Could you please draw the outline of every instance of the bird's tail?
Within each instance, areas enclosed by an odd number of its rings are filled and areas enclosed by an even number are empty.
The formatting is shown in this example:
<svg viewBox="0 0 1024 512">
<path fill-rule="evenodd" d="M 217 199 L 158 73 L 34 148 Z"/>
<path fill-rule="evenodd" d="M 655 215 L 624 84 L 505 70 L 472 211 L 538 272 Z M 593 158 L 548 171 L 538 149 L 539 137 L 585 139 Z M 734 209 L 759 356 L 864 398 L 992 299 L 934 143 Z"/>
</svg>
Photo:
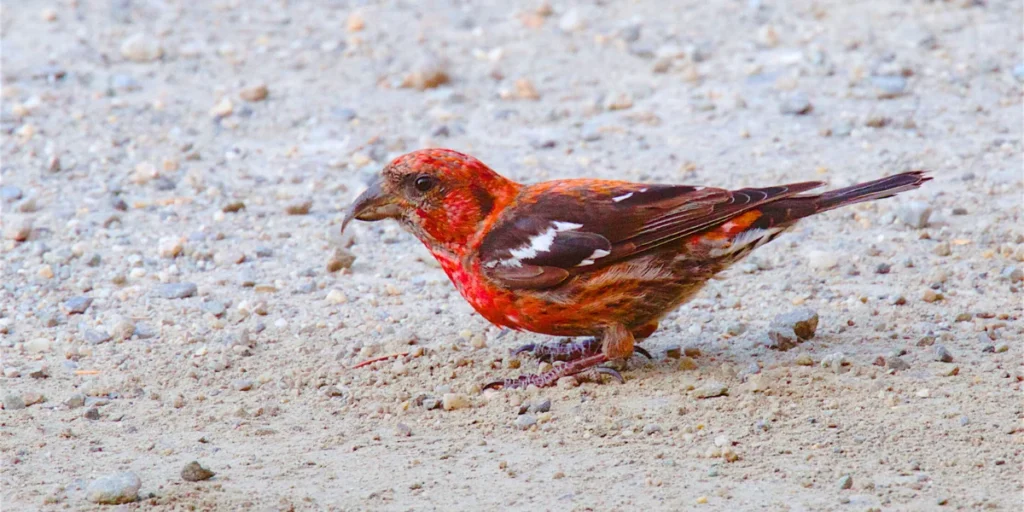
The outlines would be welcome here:
<svg viewBox="0 0 1024 512">
<path fill-rule="evenodd" d="M 931 179 L 922 171 L 910 171 L 875 180 L 854 185 L 814 195 L 793 196 L 768 203 L 762 207 L 763 216 L 757 220 L 760 228 L 789 225 L 802 218 L 851 204 L 890 197 L 902 192 L 918 188 L 925 182 Z"/>
</svg>

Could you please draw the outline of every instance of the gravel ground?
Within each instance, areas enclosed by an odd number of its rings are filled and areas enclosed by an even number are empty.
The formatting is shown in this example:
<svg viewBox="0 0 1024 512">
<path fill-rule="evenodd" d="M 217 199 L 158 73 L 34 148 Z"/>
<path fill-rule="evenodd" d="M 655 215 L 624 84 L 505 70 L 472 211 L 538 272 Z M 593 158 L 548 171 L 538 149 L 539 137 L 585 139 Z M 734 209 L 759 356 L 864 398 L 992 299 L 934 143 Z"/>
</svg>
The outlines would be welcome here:
<svg viewBox="0 0 1024 512">
<path fill-rule="evenodd" d="M 479 2 L 67 0 L 5 3 L 3 11 L 2 216 L 0 499 L 7 510 L 83 509 L 136 500 L 154 509 L 537 510 L 851 510 L 1020 509 L 1021 497 L 1024 223 L 1022 219 L 1022 4 L 1016 1 L 710 2 Z M 816 179 L 838 186 L 910 169 L 930 169 L 936 179 L 910 194 L 817 216 L 723 275 L 644 343 L 655 359 L 633 358 L 625 385 L 565 382 L 555 389 L 479 393 L 485 380 L 539 370 L 536 361 L 511 359 L 509 348 L 542 338 L 528 333 L 500 334 L 470 310 L 423 248 L 392 223 L 362 224 L 340 237 L 341 210 L 390 157 L 429 145 L 459 148 L 522 182 L 582 176 L 737 187 Z M 356 369 L 358 362 L 393 352 L 408 355 Z"/>
</svg>

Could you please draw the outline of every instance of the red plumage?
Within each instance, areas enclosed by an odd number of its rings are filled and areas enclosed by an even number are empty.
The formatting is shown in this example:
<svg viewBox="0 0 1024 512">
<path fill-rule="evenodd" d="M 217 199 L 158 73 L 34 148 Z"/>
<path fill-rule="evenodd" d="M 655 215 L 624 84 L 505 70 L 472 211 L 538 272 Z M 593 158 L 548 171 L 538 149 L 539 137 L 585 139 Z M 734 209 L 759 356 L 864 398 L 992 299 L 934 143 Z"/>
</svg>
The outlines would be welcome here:
<svg viewBox="0 0 1024 512">
<path fill-rule="evenodd" d="M 429 149 L 406 154 L 393 161 L 350 208 L 342 228 L 352 219 L 367 220 L 396 219 L 427 246 L 466 300 L 491 323 L 500 326 L 558 336 L 596 336 L 594 340 L 562 346 L 531 346 L 527 348 L 543 357 L 569 359 L 568 363 L 549 372 L 490 384 L 494 387 L 553 384 L 557 379 L 633 353 L 635 341 L 653 334 L 660 318 L 691 298 L 711 277 L 808 216 L 849 204 L 886 197 L 918 187 L 930 178 L 916 170 L 820 194 L 805 194 L 823 183 L 811 182 L 730 191 L 719 188 L 645 184 L 603 180 L 559 180 L 524 186 L 504 178 L 471 156 L 445 149 Z M 598 368 L 602 372 L 621 378 L 613 370 Z"/>
</svg>

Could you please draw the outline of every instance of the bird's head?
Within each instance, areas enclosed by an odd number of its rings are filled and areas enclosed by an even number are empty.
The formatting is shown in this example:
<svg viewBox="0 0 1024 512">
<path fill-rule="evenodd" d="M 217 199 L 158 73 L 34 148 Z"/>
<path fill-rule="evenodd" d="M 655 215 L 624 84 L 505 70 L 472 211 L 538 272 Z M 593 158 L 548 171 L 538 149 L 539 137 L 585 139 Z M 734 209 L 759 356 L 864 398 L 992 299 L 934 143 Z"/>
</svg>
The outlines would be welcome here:
<svg viewBox="0 0 1024 512">
<path fill-rule="evenodd" d="M 367 221 L 394 219 L 433 250 L 445 249 L 459 256 L 480 228 L 483 221 L 511 201 L 519 191 L 520 185 L 499 175 L 474 157 L 447 149 L 424 149 L 405 154 L 389 163 L 347 210 L 342 226 L 342 232 L 352 219 Z"/>
</svg>

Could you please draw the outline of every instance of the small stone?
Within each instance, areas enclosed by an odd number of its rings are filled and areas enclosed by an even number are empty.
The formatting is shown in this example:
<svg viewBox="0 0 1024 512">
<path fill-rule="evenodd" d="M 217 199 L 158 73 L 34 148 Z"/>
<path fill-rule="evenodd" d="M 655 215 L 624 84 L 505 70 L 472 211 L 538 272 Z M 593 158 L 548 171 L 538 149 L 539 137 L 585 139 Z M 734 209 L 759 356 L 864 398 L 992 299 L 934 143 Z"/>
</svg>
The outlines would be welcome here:
<svg viewBox="0 0 1024 512">
<path fill-rule="evenodd" d="M 442 397 L 442 408 L 447 411 L 448 411 L 466 408 L 470 406 L 470 401 L 466 395 L 453 393 L 445 393 Z"/>
<path fill-rule="evenodd" d="M 470 344 L 473 348 L 478 350 L 481 349 L 486 348 L 487 345 L 485 336 L 481 334 L 473 334 L 470 339 Z"/>
<path fill-rule="evenodd" d="M 221 301 L 212 300 L 202 304 L 202 309 L 206 312 L 214 316 L 219 317 L 225 314 L 226 310 L 226 306 Z"/>
<path fill-rule="evenodd" d="M 3 217 L 4 225 L 3 232 L 4 238 L 19 242 L 25 242 L 31 235 L 33 224 L 32 218 L 26 216 L 14 215 L 5 212 Z"/>
<path fill-rule="evenodd" d="M 431 410 L 441 408 L 442 402 L 436 398 L 425 398 L 422 403 L 425 410 Z"/>
<path fill-rule="evenodd" d="M 898 217 L 902 222 L 911 227 L 917 229 L 921 229 L 927 227 L 932 210 L 929 204 L 921 201 L 912 201 L 900 205 L 896 212 Z"/>
<path fill-rule="evenodd" d="M 745 323 L 739 322 L 735 322 L 729 324 L 726 328 L 726 333 L 731 336 L 738 336 L 742 334 L 746 331 L 747 327 Z"/>
<path fill-rule="evenodd" d="M 530 414 L 522 414 L 517 417 L 514 423 L 517 428 L 521 430 L 526 430 L 532 427 L 538 423 L 536 417 Z"/>
<path fill-rule="evenodd" d="M 106 342 L 111 340 L 112 336 L 104 330 L 100 329 L 87 329 L 83 336 L 87 343 L 94 345 Z"/>
<path fill-rule="evenodd" d="M 48 352 L 50 349 L 51 343 L 49 339 L 45 338 L 36 338 L 24 344 L 25 350 L 30 353 L 41 353 Z"/>
<path fill-rule="evenodd" d="M 540 95 L 531 81 L 524 78 L 522 78 L 515 81 L 515 96 L 521 99 L 535 101 L 540 99 Z"/>
<path fill-rule="evenodd" d="M 651 435 L 655 433 L 661 433 L 662 429 L 660 425 L 656 424 L 646 424 L 643 429 L 643 433 L 647 435 Z"/>
<path fill-rule="evenodd" d="M 336 248 L 333 253 L 327 264 L 327 268 L 328 272 L 336 272 L 343 269 L 350 269 L 357 257 L 349 250 L 342 248 Z"/>
<path fill-rule="evenodd" d="M 305 215 L 309 213 L 312 207 L 313 203 L 312 199 L 301 198 L 290 203 L 285 208 L 285 212 L 289 215 Z"/>
<path fill-rule="evenodd" d="M 972 313 L 964 312 L 960 312 L 955 318 L 954 322 L 970 322 L 973 317 Z"/>
<path fill-rule="evenodd" d="M 239 93 L 240 98 L 248 102 L 259 102 L 264 100 L 268 97 L 269 91 L 267 85 L 263 83 L 259 83 L 242 89 Z"/>
<path fill-rule="evenodd" d="M 252 389 L 254 385 L 254 381 L 251 379 L 240 379 L 233 382 L 233 386 L 235 390 L 242 391 L 248 391 Z"/>
<path fill-rule="evenodd" d="M 123 472 L 100 477 L 89 484 L 86 490 L 88 501 L 99 504 L 123 504 L 138 501 L 138 493 L 141 486 L 141 479 L 134 472 Z"/>
<path fill-rule="evenodd" d="M 910 365 L 904 360 L 897 356 L 889 357 L 886 363 L 887 368 L 896 371 L 903 371 L 909 369 Z"/>
<path fill-rule="evenodd" d="M 3 405 L 5 410 L 18 410 L 26 408 L 26 405 L 24 401 L 21 396 L 13 394 L 9 394 L 3 397 Z"/>
<path fill-rule="evenodd" d="M 529 412 L 540 413 L 545 413 L 550 411 L 551 407 L 551 400 L 546 398 L 542 400 L 532 403 L 529 408 Z"/>
<path fill-rule="evenodd" d="M 101 417 L 99 411 L 97 407 L 89 407 L 83 415 L 84 418 L 93 421 L 98 421 Z"/>
<path fill-rule="evenodd" d="M 853 488 L 853 477 L 850 475 L 843 475 L 839 480 L 838 485 L 840 490 L 847 490 Z"/>
<path fill-rule="evenodd" d="M 170 236 L 172 237 L 162 237 L 158 243 L 158 253 L 163 258 L 172 259 L 177 257 L 182 254 L 184 247 L 185 239 L 181 236 L 176 237 Z"/>
<path fill-rule="evenodd" d="M 8 185 L 0 186 L 0 201 L 10 203 L 22 198 L 24 192 L 19 187 Z"/>
<path fill-rule="evenodd" d="M 45 379 L 50 377 L 48 366 L 44 363 L 35 363 L 25 368 L 24 374 L 31 378 L 36 379 Z"/>
<path fill-rule="evenodd" d="M 807 255 L 808 263 L 811 268 L 815 270 L 826 270 L 833 269 L 839 266 L 840 260 L 838 254 L 831 252 L 816 250 L 811 250 Z"/>
<path fill-rule="evenodd" d="M 926 289 L 922 295 L 922 301 L 929 303 L 933 303 L 943 299 L 943 295 L 931 289 Z"/>
<path fill-rule="evenodd" d="M 795 364 L 802 366 L 811 366 L 814 364 L 813 360 L 810 355 L 806 354 L 807 353 L 802 353 L 797 356 L 795 360 Z"/>
<path fill-rule="evenodd" d="M 137 33 L 123 40 L 120 49 L 121 56 L 130 61 L 141 63 L 153 61 L 159 59 L 163 54 L 163 49 L 159 41 L 154 37 L 145 33 Z"/>
<path fill-rule="evenodd" d="M 682 348 L 678 345 L 673 345 L 666 348 L 666 358 L 679 359 L 682 355 Z"/>
<path fill-rule="evenodd" d="M 91 305 L 93 301 L 92 297 L 82 296 L 74 297 L 64 302 L 64 307 L 68 314 L 81 314 L 85 313 Z"/>
<path fill-rule="evenodd" d="M 159 297 L 169 299 L 181 299 L 191 297 L 196 295 L 198 291 L 198 287 L 195 283 L 187 282 L 169 283 L 158 285 L 155 289 L 155 294 Z"/>
<path fill-rule="evenodd" d="M 788 115 L 805 115 L 809 113 L 813 110 L 813 106 L 810 101 L 806 93 L 801 91 L 797 91 L 784 98 L 780 105 L 779 110 L 781 114 Z"/>
<path fill-rule="evenodd" d="M 21 376 L 21 372 L 18 368 L 12 367 L 5 367 L 3 370 L 4 377 L 10 379 L 17 378 Z"/>
<path fill-rule="evenodd" d="M 229 116 L 234 112 L 234 105 L 230 99 L 226 97 L 219 100 L 210 110 L 210 116 L 217 118 L 221 118 Z"/>
<path fill-rule="evenodd" d="M 820 366 L 823 368 L 831 368 L 838 373 L 842 367 L 848 364 L 845 354 L 841 352 L 837 352 L 826 356 L 821 360 Z"/>
<path fill-rule="evenodd" d="M 244 202 L 240 201 L 232 201 L 222 207 L 222 211 L 226 213 L 235 213 L 242 210 L 246 207 Z"/>
<path fill-rule="evenodd" d="M 885 274 L 889 274 L 891 270 L 891 265 L 887 263 L 881 263 L 876 266 L 875 273 L 883 275 Z"/>
<path fill-rule="evenodd" d="M 952 355 L 945 346 L 940 344 L 941 345 L 935 345 L 932 350 L 933 350 L 934 360 L 946 363 L 951 363 L 954 359 Z"/>
<path fill-rule="evenodd" d="M 883 76 L 872 76 L 871 82 L 875 90 L 876 96 L 880 99 L 889 99 L 901 96 L 906 93 L 907 86 L 907 82 L 906 78 L 900 75 L 885 75 Z"/>
<path fill-rule="evenodd" d="M 407 75 L 403 79 L 401 86 L 405 88 L 414 88 L 418 90 L 423 90 L 435 88 L 445 84 L 449 83 L 451 79 L 449 74 L 447 61 L 434 55 L 428 55 L 421 59 Z"/>
<path fill-rule="evenodd" d="M 701 356 L 702 352 L 698 347 L 692 346 L 686 346 L 683 351 L 684 355 L 688 357 L 697 358 Z"/>
<path fill-rule="evenodd" d="M 365 27 L 365 21 L 362 15 L 359 11 L 352 11 L 348 16 L 346 22 L 346 27 L 349 32 L 357 32 L 362 31 Z"/>
<path fill-rule="evenodd" d="M 64 401 L 64 405 L 70 409 L 75 409 L 84 406 L 86 401 L 86 396 L 81 393 L 75 393 L 69 397 Z"/>
<path fill-rule="evenodd" d="M 632 107 L 634 103 L 633 97 L 629 93 L 623 92 L 619 92 L 615 93 L 612 93 L 607 96 L 604 102 L 604 108 L 611 111 L 628 109 Z"/>
<path fill-rule="evenodd" d="M 215 476 L 215 473 L 206 468 L 202 467 L 197 461 L 192 461 L 184 466 L 180 473 L 181 478 L 186 481 L 191 482 L 205 481 Z"/>
<path fill-rule="evenodd" d="M 699 366 L 695 359 L 685 356 L 680 358 L 679 363 L 679 369 L 682 371 L 692 371 L 698 369 Z"/>
<path fill-rule="evenodd" d="M 22 399 L 26 406 L 29 406 L 37 404 L 42 403 L 46 400 L 44 396 L 40 393 L 32 391 L 28 391 L 22 394 Z"/>
<path fill-rule="evenodd" d="M 1024 281 L 1024 270 L 1021 269 L 1015 266 L 1006 266 L 1000 273 L 1000 278 L 1008 281 L 1014 283 Z"/>
<path fill-rule="evenodd" d="M 117 341 L 123 341 L 131 338 L 135 334 L 136 326 L 134 322 L 128 318 L 119 316 L 113 319 L 110 323 L 110 332 L 113 339 Z"/>
<path fill-rule="evenodd" d="M 344 293 L 337 289 L 333 289 L 328 292 L 325 301 L 331 304 L 342 304 L 348 302 L 348 298 Z"/>
<path fill-rule="evenodd" d="M 724 396 L 728 394 L 728 387 L 722 383 L 716 382 L 708 382 L 695 390 L 694 395 L 696 398 L 703 399 Z"/>
</svg>

